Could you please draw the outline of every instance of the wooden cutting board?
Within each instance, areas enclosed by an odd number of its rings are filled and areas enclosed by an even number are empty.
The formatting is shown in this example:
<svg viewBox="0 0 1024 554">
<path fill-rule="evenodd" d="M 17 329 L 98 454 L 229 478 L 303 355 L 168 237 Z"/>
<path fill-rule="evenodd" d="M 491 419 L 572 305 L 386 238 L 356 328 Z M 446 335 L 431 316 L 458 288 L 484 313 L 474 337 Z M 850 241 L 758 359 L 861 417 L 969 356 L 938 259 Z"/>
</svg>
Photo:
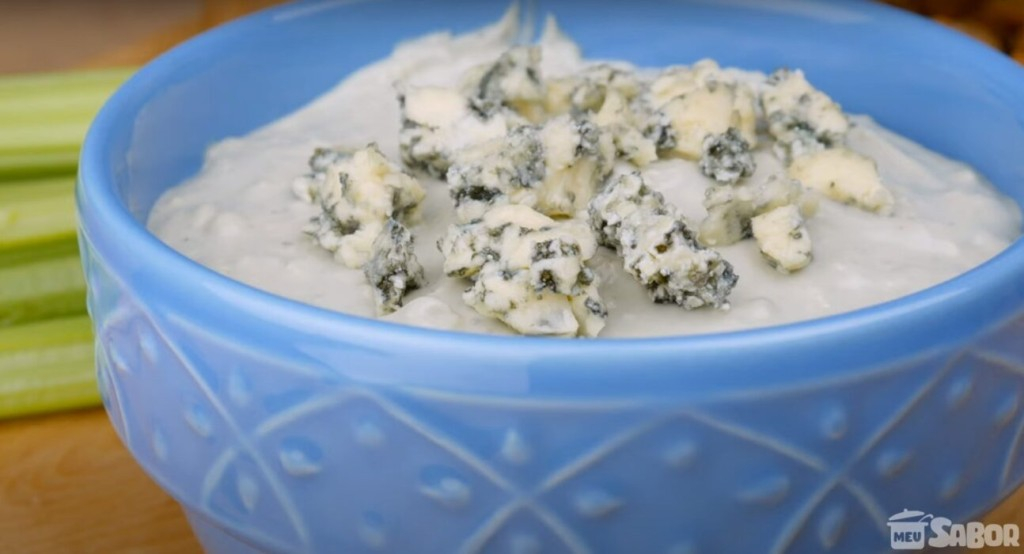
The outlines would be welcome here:
<svg viewBox="0 0 1024 554">
<path fill-rule="evenodd" d="M 93 553 L 112 554 L 128 552 L 187 554 L 202 552 L 177 505 L 145 475 L 120 443 L 102 410 L 96 409 L 0 423 L 0 553 Z M 208 0 L 197 17 L 168 24 L 165 29 L 134 43 L 113 48 L 78 65 L 93 67 L 142 63 L 198 31 L 251 10 L 271 4 L 276 0 Z M 987 516 L 988 523 L 1024 523 L 1024 487 Z M 971 552 L 1006 553 L 1007 549 L 991 549 Z"/>
</svg>

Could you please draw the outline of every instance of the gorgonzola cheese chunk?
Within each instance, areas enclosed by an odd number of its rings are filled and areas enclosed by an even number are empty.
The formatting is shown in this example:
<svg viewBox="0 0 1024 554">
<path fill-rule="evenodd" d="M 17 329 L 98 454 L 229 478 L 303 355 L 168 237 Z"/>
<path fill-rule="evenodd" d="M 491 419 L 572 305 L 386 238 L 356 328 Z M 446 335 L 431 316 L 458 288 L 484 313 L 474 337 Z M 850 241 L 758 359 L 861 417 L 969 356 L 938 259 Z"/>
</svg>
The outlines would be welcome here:
<svg viewBox="0 0 1024 554">
<path fill-rule="evenodd" d="M 804 224 L 804 220 L 797 206 L 790 204 L 775 208 L 755 217 L 751 221 L 753 235 L 763 256 L 770 265 L 780 272 L 787 274 L 802 269 L 812 262 L 812 247 L 811 238 Z"/>
<path fill-rule="evenodd" d="M 566 115 L 549 120 L 540 130 L 539 135 L 544 151 L 545 173 L 539 193 L 537 209 L 548 216 L 573 216 L 578 212 L 586 209 L 597 188 L 611 169 L 614 156 L 614 148 L 611 136 L 602 132 L 597 125 L 585 118 L 578 118 Z"/>
<path fill-rule="evenodd" d="M 554 116 L 571 113 L 596 112 L 601 110 L 610 94 L 614 94 L 629 102 L 638 96 L 643 90 L 643 84 L 634 72 L 617 68 L 604 63 L 588 67 L 573 75 L 552 79 L 546 83 L 545 107 L 548 114 Z"/>
<path fill-rule="evenodd" d="M 322 212 L 305 229 L 320 246 L 330 251 L 349 268 L 360 268 L 368 261 L 372 253 L 374 241 L 389 219 L 413 222 L 426 192 L 416 179 L 405 173 L 381 153 L 375 143 L 349 154 L 341 155 L 332 163 L 326 166 L 323 179 L 315 193 Z"/>
<path fill-rule="evenodd" d="M 729 128 L 724 134 L 716 135 L 709 135 L 704 139 L 699 166 L 702 174 L 720 183 L 733 184 L 746 177 L 752 176 L 757 168 L 749 144 L 735 128 Z"/>
<path fill-rule="evenodd" d="M 606 133 L 611 137 L 615 148 L 615 156 L 630 162 L 638 167 L 642 167 L 657 160 L 657 145 L 655 140 L 644 133 L 644 127 L 651 125 L 644 119 L 643 115 L 637 114 L 632 106 L 622 94 L 612 90 L 607 93 L 599 111 L 593 117 L 593 121 Z"/>
<path fill-rule="evenodd" d="M 639 96 L 645 91 L 646 85 L 634 72 L 603 64 L 588 67 L 576 74 L 548 81 L 545 107 L 549 116 L 555 117 L 568 114 L 590 118 L 609 137 L 614 148 L 614 155 L 642 167 L 657 159 L 656 141 L 644 134 L 650 114 L 639 100 Z"/>
<path fill-rule="evenodd" d="M 797 158 L 790 165 L 788 171 L 790 177 L 799 181 L 805 186 L 841 203 L 854 205 L 865 210 L 885 215 L 892 212 L 895 198 L 882 182 L 875 161 L 846 148 L 834 148 L 820 151 Z"/>
<path fill-rule="evenodd" d="M 737 280 L 731 265 L 716 251 L 701 246 L 681 216 L 656 192 L 647 187 L 639 173 L 628 173 L 611 179 L 591 203 L 589 213 L 592 225 L 601 243 L 614 248 L 623 259 L 625 268 L 645 287 L 653 300 L 658 303 L 672 303 L 690 310 L 706 306 L 723 307 L 728 305 L 727 298 Z"/>
<path fill-rule="evenodd" d="M 772 74 L 768 79 L 761 95 L 761 101 L 770 134 L 775 138 L 778 149 L 783 158 L 791 160 L 807 154 L 842 144 L 850 125 L 840 106 L 827 95 L 811 85 L 800 70 L 781 69 Z"/>
<path fill-rule="evenodd" d="M 378 314 L 383 315 L 394 312 L 403 305 L 405 294 L 422 287 L 425 283 L 424 270 L 418 261 L 414 252 L 414 237 L 402 223 L 394 219 L 389 219 L 374 241 L 370 259 L 363 268 L 364 274 L 374 291 Z"/>
<path fill-rule="evenodd" d="M 478 218 L 491 207 L 509 203 L 526 205 L 550 216 L 571 216 L 584 209 L 611 165 L 614 147 L 609 136 L 603 135 L 598 127 L 588 120 L 565 115 L 550 120 L 540 127 L 525 126 L 514 129 L 504 137 L 461 151 L 447 174 L 450 193 L 455 203 L 458 222 L 468 222 Z"/>
<path fill-rule="evenodd" d="M 330 166 L 345 157 L 351 155 L 351 151 L 335 148 L 316 148 L 313 155 L 307 160 L 310 171 L 306 174 L 295 179 L 292 185 L 292 189 L 297 198 L 311 204 L 316 202 L 320 187 Z"/>
<path fill-rule="evenodd" d="M 543 119 L 545 94 L 539 67 L 541 52 L 538 46 L 518 46 L 510 49 L 500 56 L 494 63 L 479 67 L 468 74 L 464 83 L 464 88 L 472 109 L 485 118 L 489 118 L 507 108 L 512 110 L 532 121 L 536 122 Z"/>
<path fill-rule="evenodd" d="M 752 147 L 757 141 L 755 96 L 748 86 L 729 78 L 713 60 L 703 60 L 689 68 L 672 68 L 662 73 L 651 85 L 650 98 L 653 107 L 670 122 L 674 138 L 671 152 L 686 159 L 696 160 L 700 158 L 704 141 L 708 135 L 722 135 L 732 126 Z"/>
<path fill-rule="evenodd" d="M 524 205 L 510 204 L 489 209 L 477 222 L 451 226 L 438 245 L 445 258 L 444 271 L 449 276 L 470 278 L 473 282 L 463 295 L 464 301 L 480 314 L 496 318 L 522 334 L 564 336 L 597 336 L 608 314 L 597 292 L 597 276 L 586 264 L 596 251 L 596 242 L 586 225 L 575 220 L 557 222 Z"/>
<path fill-rule="evenodd" d="M 512 203 L 536 207 L 540 190 L 546 173 L 544 146 L 536 127 L 523 126 L 512 130 L 506 136 L 488 141 L 460 151 L 446 174 L 450 195 L 455 203 L 456 221 L 468 222 L 481 218 L 491 207 Z"/>
<path fill-rule="evenodd" d="M 435 177 L 443 177 L 452 163 L 455 152 L 474 144 L 502 137 L 510 127 L 520 122 L 520 118 L 506 110 L 498 111 L 485 118 L 472 111 L 468 99 L 457 90 L 434 87 L 408 88 L 398 96 L 402 113 L 402 128 L 399 134 L 399 143 L 403 161 L 408 167 L 423 171 Z"/>
<path fill-rule="evenodd" d="M 804 193 L 805 189 L 798 181 L 773 175 L 765 183 L 758 185 L 748 183 L 730 186 L 712 186 L 707 189 L 704 202 L 707 214 L 700 224 L 699 235 L 701 243 L 710 246 L 723 246 L 732 244 L 752 236 L 751 219 L 755 216 L 784 205 L 796 205 L 804 216 L 809 218 L 816 212 L 817 204 L 815 197 Z"/>
</svg>

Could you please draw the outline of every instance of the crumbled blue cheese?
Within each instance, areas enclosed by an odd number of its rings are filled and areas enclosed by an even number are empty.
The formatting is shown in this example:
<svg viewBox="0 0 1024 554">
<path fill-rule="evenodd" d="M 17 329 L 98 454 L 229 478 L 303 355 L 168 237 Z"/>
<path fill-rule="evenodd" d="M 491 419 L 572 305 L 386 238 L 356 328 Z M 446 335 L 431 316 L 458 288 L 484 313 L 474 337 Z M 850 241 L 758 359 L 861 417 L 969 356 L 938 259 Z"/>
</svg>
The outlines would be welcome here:
<svg viewBox="0 0 1024 554">
<path fill-rule="evenodd" d="M 319 189 L 329 167 L 343 158 L 351 155 L 351 151 L 333 148 L 316 148 L 313 155 L 308 160 L 310 171 L 294 180 L 292 186 L 293 193 L 300 199 L 311 204 L 316 202 Z"/>
<path fill-rule="evenodd" d="M 666 70 L 651 84 L 649 102 L 661 116 L 667 119 L 671 127 L 671 152 L 686 159 L 696 160 L 701 157 L 705 138 L 710 135 L 720 135 L 734 127 L 751 147 L 757 143 L 757 129 L 756 100 L 753 91 L 746 85 L 728 77 L 713 60 L 703 60 L 690 67 L 677 67 Z"/>
<path fill-rule="evenodd" d="M 841 203 L 854 205 L 865 210 L 885 215 L 891 214 L 894 206 L 894 197 L 883 183 L 874 160 L 844 147 L 818 151 L 795 159 L 789 166 L 788 171 L 790 177 L 799 181 L 805 186 Z"/>
<path fill-rule="evenodd" d="M 369 261 L 363 267 L 364 275 L 374 291 L 378 315 L 390 314 L 403 306 L 405 294 L 420 288 L 426 284 L 424 272 L 414 252 L 414 238 L 410 231 L 400 222 L 394 219 L 389 219 L 374 241 L 372 247 L 372 254 Z"/>
<path fill-rule="evenodd" d="M 636 102 L 630 103 L 625 96 L 613 90 L 607 93 L 599 111 L 594 114 L 593 121 L 606 133 L 610 136 L 614 144 L 616 157 L 630 162 L 638 167 L 644 167 L 658 159 L 656 139 L 646 134 L 645 129 L 657 127 L 646 119 L 645 114 L 635 111 Z M 665 131 L 661 129 L 651 134 L 657 135 Z"/>
<path fill-rule="evenodd" d="M 841 145 L 849 129 L 849 123 L 840 106 L 827 95 L 810 84 L 801 70 L 780 69 L 769 77 L 761 94 L 761 102 L 769 132 L 775 138 L 777 151 L 783 159 L 790 160 L 831 147 Z"/>
<path fill-rule="evenodd" d="M 498 319 L 521 334 L 563 336 L 596 336 L 604 326 L 607 311 L 598 293 L 597 275 L 585 264 L 596 252 L 596 242 L 586 225 L 576 220 L 558 222 L 524 205 L 510 204 L 491 209 L 475 222 L 451 226 L 438 245 L 445 259 L 444 270 L 447 275 L 472 279 L 472 284 L 463 295 L 463 300 L 481 314 Z"/>
<path fill-rule="evenodd" d="M 524 126 L 513 129 L 504 138 L 492 140 L 460 151 L 447 175 L 450 193 L 455 203 L 458 222 L 467 222 L 477 219 L 491 207 L 509 203 L 526 205 L 550 216 L 572 216 L 585 209 L 597 186 L 610 169 L 614 154 L 610 136 L 604 135 L 595 124 L 586 119 L 567 115 L 554 118 L 539 126 Z"/>
<path fill-rule="evenodd" d="M 402 115 L 402 128 L 399 134 L 399 143 L 403 161 L 408 167 L 423 171 L 435 177 L 443 177 L 451 164 L 455 153 L 459 150 L 473 144 L 502 137 L 512 126 L 523 123 L 519 116 L 507 110 L 500 110 L 485 118 L 473 111 L 467 98 L 457 90 L 435 87 L 409 87 L 399 93 L 399 99 Z"/>
<path fill-rule="evenodd" d="M 731 265 L 716 251 L 701 246 L 683 219 L 672 206 L 666 203 L 661 195 L 647 187 L 638 171 L 613 177 L 591 203 L 589 213 L 592 226 L 602 244 L 614 248 L 623 259 L 625 268 L 645 287 L 653 300 L 658 303 L 673 303 L 689 310 L 707 306 L 728 307 L 727 297 L 737 281 Z"/>
<path fill-rule="evenodd" d="M 752 233 L 764 258 L 770 265 L 781 273 L 788 274 L 802 269 L 811 263 L 813 257 L 810 234 L 805 227 L 805 221 L 797 205 L 789 204 L 772 209 L 751 219 Z"/>
<path fill-rule="evenodd" d="M 704 140 L 699 166 L 702 174 L 720 183 L 733 184 L 746 177 L 752 176 L 756 170 L 756 166 L 749 143 L 745 140 L 735 128 L 729 128 L 725 133 L 718 135 L 708 135 Z"/>
<path fill-rule="evenodd" d="M 426 193 L 417 180 L 404 172 L 381 153 L 375 143 L 349 154 L 339 155 L 325 167 L 323 178 L 316 189 L 315 197 L 321 208 L 320 214 L 310 222 L 306 229 L 318 245 L 333 253 L 337 259 L 352 268 L 360 268 L 371 258 L 374 241 L 389 219 L 412 222 Z"/>
<path fill-rule="evenodd" d="M 645 130 L 654 126 L 649 122 L 650 112 L 639 98 L 646 89 L 646 84 L 632 71 L 618 68 L 605 64 L 588 67 L 576 74 L 547 81 L 546 111 L 552 116 L 571 114 L 590 117 L 610 138 L 615 149 L 614 155 L 641 167 L 657 160 L 657 147 L 654 139 L 645 134 Z"/>
<path fill-rule="evenodd" d="M 543 147 L 545 171 L 538 198 L 537 210 L 549 216 L 574 216 L 578 212 L 586 209 L 598 186 L 611 171 L 614 157 L 614 148 L 611 136 L 602 132 L 600 128 L 588 119 L 564 115 L 552 119 L 545 123 L 538 133 Z"/>
<path fill-rule="evenodd" d="M 544 145 L 536 128 L 532 126 L 524 126 L 513 129 L 505 136 L 487 141 L 461 150 L 447 173 L 450 194 L 455 204 L 456 220 L 460 222 L 468 222 L 478 219 L 492 207 L 511 203 L 536 206 L 546 172 Z"/>
<path fill-rule="evenodd" d="M 633 71 L 619 68 L 606 64 L 600 64 L 587 67 L 575 74 L 548 80 L 546 84 L 545 105 L 547 113 L 554 116 L 570 113 L 597 112 L 601 110 L 609 94 L 614 94 L 623 98 L 628 102 L 640 95 L 644 88 L 642 81 Z"/>
<path fill-rule="evenodd" d="M 751 218 L 781 206 L 796 205 L 805 217 L 812 217 L 817 209 L 816 196 L 805 194 L 805 188 L 798 181 L 773 175 L 767 181 L 759 185 L 747 183 L 729 186 L 713 186 L 708 188 L 705 194 L 704 206 L 707 212 L 699 227 L 699 238 L 702 244 L 710 246 L 726 246 L 752 236 Z"/>
<path fill-rule="evenodd" d="M 532 121 L 541 121 L 544 116 L 545 89 L 542 82 L 539 67 L 542 50 L 537 46 L 517 46 L 508 50 L 493 63 L 481 66 L 470 72 L 464 80 L 463 88 L 473 110 L 485 118 L 489 118 L 507 108 L 520 114 Z"/>
</svg>

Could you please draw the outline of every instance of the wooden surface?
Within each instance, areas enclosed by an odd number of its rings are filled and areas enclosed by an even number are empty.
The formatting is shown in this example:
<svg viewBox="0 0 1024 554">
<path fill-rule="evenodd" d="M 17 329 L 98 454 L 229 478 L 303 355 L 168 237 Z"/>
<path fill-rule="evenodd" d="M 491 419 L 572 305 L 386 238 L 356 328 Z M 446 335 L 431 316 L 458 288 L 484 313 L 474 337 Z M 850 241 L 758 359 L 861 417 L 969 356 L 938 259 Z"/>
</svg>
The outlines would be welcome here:
<svg viewBox="0 0 1024 554">
<path fill-rule="evenodd" d="M 120 443 L 101 410 L 90 410 L 0 423 L 0 553 L 119 553 L 189 554 L 201 552 L 178 506 L 143 473 Z M 0 50 L 0 72 L 141 63 L 195 32 L 255 8 L 271 4 L 275 0 L 187 0 L 139 2 L 132 0 L 93 0 L 85 3 L 74 0 L 27 0 L 0 20 L 0 35 L 21 48 Z M 1024 488 L 987 515 L 986 522 L 1024 524 Z M 1006 548 L 971 552 L 1009 552 Z M 0 0 L 6 11 L 10 0 Z"/>
<path fill-rule="evenodd" d="M 197 553 L 201 551 L 176 503 L 153 483 L 135 463 L 117 437 L 101 409 L 83 411 L 0 423 L 0 552 L 26 554 L 41 553 L 104 553 L 139 552 L 158 554 Z"/>
</svg>

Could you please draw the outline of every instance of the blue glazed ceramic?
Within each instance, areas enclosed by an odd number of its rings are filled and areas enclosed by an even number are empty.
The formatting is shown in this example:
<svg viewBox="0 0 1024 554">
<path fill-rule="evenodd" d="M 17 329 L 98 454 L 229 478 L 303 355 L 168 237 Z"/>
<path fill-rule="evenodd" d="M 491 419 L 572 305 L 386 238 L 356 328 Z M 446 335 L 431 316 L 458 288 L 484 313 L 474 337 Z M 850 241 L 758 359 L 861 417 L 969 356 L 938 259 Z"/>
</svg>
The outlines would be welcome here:
<svg viewBox="0 0 1024 554">
<path fill-rule="evenodd" d="M 548 340 L 464 335 L 406 327 L 332 313 L 260 292 L 192 263 L 148 234 L 142 223 L 157 196 L 198 170 L 207 145 L 246 132 L 300 107 L 356 68 L 387 55 L 395 41 L 440 29 L 466 31 L 497 19 L 507 6 L 502 2 L 307 2 L 267 11 L 200 36 L 149 65 L 120 90 L 95 121 L 83 152 L 78 197 L 90 309 L 96 325 L 99 375 L 109 417 L 138 462 L 185 508 L 203 545 L 212 552 L 570 553 L 888 552 L 888 517 L 909 508 L 963 522 L 978 516 L 1024 482 L 1024 242 L 958 279 L 897 301 L 841 316 L 757 331 L 651 340 Z M 851 111 L 867 113 L 922 143 L 973 164 L 1020 204 L 1024 194 L 1024 71 L 990 49 L 915 17 L 867 2 L 708 0 L 688 2 L 574 2 L 540 1 L 533 13 L 554 12 L 588 55 L 659 66 L 713 56 L 725 64 L 767 70 L 783 65 L 802 67 Z"/>
</svg>

